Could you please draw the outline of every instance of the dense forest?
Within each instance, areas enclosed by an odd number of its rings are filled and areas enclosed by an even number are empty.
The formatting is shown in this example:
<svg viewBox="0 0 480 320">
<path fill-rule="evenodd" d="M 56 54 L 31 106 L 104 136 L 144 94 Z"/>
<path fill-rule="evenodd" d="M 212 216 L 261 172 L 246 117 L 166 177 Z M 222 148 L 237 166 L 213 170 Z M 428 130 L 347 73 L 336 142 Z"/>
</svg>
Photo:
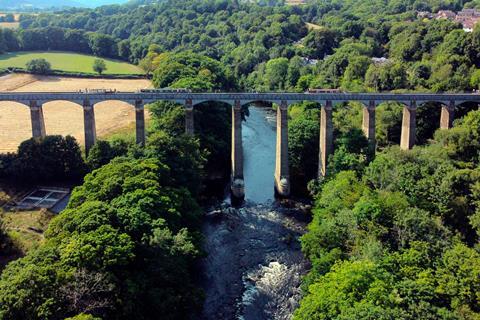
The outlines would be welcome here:
<svg viewBox="0 0 480 320">
<path fill-rule="evenodd" d="M 335 152 L 329 160 L 329 176 L 317 181 L 319 116 L 317 104 L 307 103 L 290 106 L 289 137 L 292 190 L 301 196 L 312 195 L 315 204 L 307 234 L 302 237 L 302 250 L 313 266 L 303 283 L 304 298 L 293 318 L 300 319 L 478 319 L 480 315 L 480 170 L 480 112 L 475 104 L 465 103 L 457 107 L 455 127 L 450 130 L 438 130 L 440 106 L 434 103 L 418 106 L 416 147 L 409 152 L 398 149 L 403 106 L 388 102 L 377 107 L 377 150 L 370 149 L 361 128 L 362 105 L 353 103 L 334 107 Z M 1 30 L 0 50 L 69 50 L 122 59 L 137 63 L 151 76 L 156 87 L 186 87 L 201 91 L 223 90 L 303 91 L 311 87 L 340 88 L 350 91 L 470 91 L 480 86 L 480 26 L 467 33 L 455 21 L 418 18 L 416 12 L 480 7 L 479 1 L 441 0 L 379 0 L 311 1 L 301 6 L 286 6 L 281 2 L 262 2 L 174 0 L 138 6 L 107 6 L 94 9 L 73 9 L 36 15 L 22 15 L 19 31 Z M 42 141 L 25 141 L 15 155 L 2 156 L 0 176 L 9 179 L 49 179 L 54 173 L 70 180 L 85 176 L 83 184 L 74 190 L 68 209 L 51 222 L 44 246 L 9 264 L 0 277 L 0 319 L 51 319 L 100 317 L 154 319 L 160 314 L 175 320 L 186 318 L 201 306 L 202 294 L 193 284 L 193 261 L 201 255 L 199 202 L 207 173 L 218 170 L 228 177 L 229 163 L 229 107 L 221 104 L 209 105 L 218 112 L 203 112 L 202 105 L 195 109 L 197 140 L 183 135 L 183 108 L 166 102 L 151 105 L 153 120 L 145 150 L 123 141 L 97 143 L 84 163 L 77 144 L 70 138 L 50 137 Z M 59 151 L 66 153 L 60 160 L 48 155 Z M 58 170 L 53 173 L 37 169 L 53 166 Z M 28 167 L 22 159 L 36 159 Z M 0 227 L 0 241 L 5 238 Z"/>
<path fill-rule="evenodd" d="M 464 1 L 314 1 L 302 6 L 286 6 L 281 3 L 248 3 L 226 0 L 222 1 L 165 1 L 155 4 L 136 6 L 106 6 L 95 9 L 72 9 L 51 13 L 21 16 L 21 28 L 15 32 L 4 30 L 0 40 L 0 51 L 27 50 L 69 50 L 122 59 L 137 63 L 147 56 L 151 45 L 155 44 L 160 52 L 189 50 L 213 58 L 230 67 L 240 87 L 262 90 L 303 90 L 307 87 L 342 87 L 348 90 L 392 90 L 397 89 L 447 91 L 471 90 L 478 87 L 480 76 L 479 70 L 480 32 L 478 28 L 471 33 L 463 32 L 460 24 L 444 19 L 417 19 L 417 10 L 437 11 L 441 9 L 461 10 Z M 374 63 L 372 57 L 384 57 L 388 59 L 386 63 Z M 476 7 L 477 1 L 465 2 L 465 8 Z"/>
</svg>

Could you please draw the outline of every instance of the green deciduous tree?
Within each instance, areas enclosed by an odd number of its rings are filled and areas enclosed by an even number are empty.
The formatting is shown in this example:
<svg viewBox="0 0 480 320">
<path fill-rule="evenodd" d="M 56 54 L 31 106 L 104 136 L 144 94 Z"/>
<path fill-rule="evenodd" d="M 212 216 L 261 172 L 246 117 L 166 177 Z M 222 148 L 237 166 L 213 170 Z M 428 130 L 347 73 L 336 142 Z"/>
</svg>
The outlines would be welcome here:
<svg viewBox="0 0 480 320">
<path fill-rule="evenodd" d="M 101 74 L 108 69 L 107 68 L 105 61 L 101 59 L 95 59 L 93 63 L 93 70 L 99 74 Z"/>
<path fill-rule="evenodd" d="M 38 59 L 34 59 L 28 62 L 27 61 L 26 67 L 27 71 L 34 74 L 40 74 L 44 75 L 50 73 L 51 71 L 51 64 L 46 60 L 42 58 Z"/>
</svg>

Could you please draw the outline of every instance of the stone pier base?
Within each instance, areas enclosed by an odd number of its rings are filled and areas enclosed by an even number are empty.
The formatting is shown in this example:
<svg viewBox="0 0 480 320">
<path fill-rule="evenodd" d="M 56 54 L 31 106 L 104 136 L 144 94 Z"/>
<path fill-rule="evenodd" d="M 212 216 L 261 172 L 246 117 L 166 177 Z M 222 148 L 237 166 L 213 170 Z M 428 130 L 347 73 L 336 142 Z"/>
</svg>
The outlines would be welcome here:
<svg viewBox="0 0 480 320">
<path fill-rule="evenodd" d="M 185 106 L 185 133 L 189 135 L 194 135 L 194 109 L 192 105 L 192 100 L 190 99 L 186 101 Z"/>
<path fill-rule="evenodd" d="M 453 125 L 455 107 L 455 103 L 456 102 L 452 101 L 447 105 L 442 105 L 441 113 L 440 126 L 441 129 L 450 129 Z"/>
<path fill-rule="evenodd" d="M 32 136 L 35 138 L 41 138 L 46 136 L 46 134 L 44 118 L 42 105 L 38 105 L 36 101 L 31 101 L 30 104 L 31 120 L 32 132 Z"/>
<path fill-rule="evenodd" d="M 238 199 L 243 199 L 245 194 L 245 190 L 243 172 L 243 157 L 242 134 L 242 124 L 241 109 L 241 105 L 240 101 L 236 101 L 232 107 L 232 153 L 231 157 L 232 165 L 232 169 L 231 188 L 232 196 Z"/>
<path fill-rule="evenodd" d="M 276 152 L 275 186 L 276 194 L 281 197 L 288 197 L 290 194 L 290 186 L 288 145 L 288 105 L 286 101 L 282 101 L 277 109 L 277 129 Z"/>
<path fill-rule="evenodd" d="M 409 106 L 404 106 L 403 111 L 402 127 L 401 136 L 400 148 L 403 150 L 407 150 L 412 149 L 415 144 L 416 134 L 416 102 L 412 101 Z"/>
<path fill-rule="evenodd" d="M 332 111 L 333 107 L 331 101 L 326 101 L 325 105 L 321 107 L 320 126 L 320 138 L 319 155 L 318 178 L 325 177 L 327 173 L 327 167 L 329 155 L 333 153 L 333 128 Z"/>
<path fill-rule="evenodd" d="M 96 128 L 94 111 L 94 107 L 87 101 L 85 101 L 84 104 L 83 108 L 84 114 L 84 123 L 85 145 L 85 150 L 87 155 L 95 143 L 96 141 Z"/>
<path fill-rule="evenodd" d="M 144 146 L 145 144 L 146 139 L 145 124 L 145 119 L 144 106 L 142 102 L 143 101 L 136 101 L 135 103 L 136 125 L 136 143 L 139 145 Z"/>
<path fill-rule="evenodd" d="M 375 109 L 376 105 L 375 101 L 370 101 L 368 106 L 364 106 L 363 111 L 363 118 L 362 129 L 368 141 L 369 156 L 372 157 L 374 156 L 376 148 L 375 125 Z"/>
</svg>

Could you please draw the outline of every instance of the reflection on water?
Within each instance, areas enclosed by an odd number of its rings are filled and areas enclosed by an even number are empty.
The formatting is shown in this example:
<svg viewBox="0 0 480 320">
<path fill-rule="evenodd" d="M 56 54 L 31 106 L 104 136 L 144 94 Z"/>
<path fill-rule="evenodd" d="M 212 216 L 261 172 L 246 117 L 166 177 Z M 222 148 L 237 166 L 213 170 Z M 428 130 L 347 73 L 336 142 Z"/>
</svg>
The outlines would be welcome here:
<svg viewBox="0 0 480 320">
<path fill-rule="evenodd" d="M 222 209 L 213 211 L 207 217 L 203 227 L 204 239 L 204 248 L 208 255 L 201 263 L 200 270 L 202 276 L 201 283 L 205 291 L 205 301 L 201 319 L 238 319 L 247 320 L 290 319 L 300 299 L 300 279 L 307 269 L 307 264 L 300 250 L 299 237 L 304 233 L 306 222 L 303 215 L 296 210 L 283 208 L 274 202 L 275 143 L 276 139 L 275 117 L 265 109 L 250 106 L 250 114 L 243 126 L 245 196 L 246 202 L 242 208 L 230 208 L 227 201 L 222 204 Z"/>
</svg>

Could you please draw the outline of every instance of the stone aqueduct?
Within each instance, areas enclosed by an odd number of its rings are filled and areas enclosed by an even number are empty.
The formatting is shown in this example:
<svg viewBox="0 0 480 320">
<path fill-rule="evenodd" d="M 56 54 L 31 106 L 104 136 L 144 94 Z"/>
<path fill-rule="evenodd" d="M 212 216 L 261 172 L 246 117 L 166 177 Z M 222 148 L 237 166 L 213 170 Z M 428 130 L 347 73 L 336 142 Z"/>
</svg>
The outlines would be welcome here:
<svg viewBox="0 0 480 320">
<path fill-rule="evenodd" d="M 440 124 L 441 129 L 451 128 L 456 105 L 466 102 L 480 103 L 480 94 L 401 94 L 379 93 L 199 93 L 177 92 L 135 92 L 91 93 L 76 92 L 54 93 L 0 93 L 0 101 L 13 101 L 29 106 L 31 114 L 32 130 L 33 137 L 41 137 L 46 135 L 42 104 L 53 101 L 69 101 L 83 106 L 84 120 L 85 147 L 87 152 L 95 144 L 96 134 L 94 104 L 104 101 L 115 100 L 127 102 L 135 107 L 136 115 L 136 140 L 138 144 L 145 144 L 145 128 L 144 105 L 158 101 L 170 101 L 185 105 L 185 129 L 187 134 L 194 134 L 194 106 L 204 102 L 214 101 L 226 103 L 232 106 L 232 193 L 237 197 L 244 197 L 241 107 L 252 102 L 267 102 L 277 104 L 277 125 L 275 187 L 279 195 L 288 196 L 290 192 L 288 154 L 288 121 L 287 110 L 289 105 L 304 101 L 317 102 L 321 108 L 320 130 L 319 175 L 325 176 L 328 156 L 333 152 L 333 134 L 332 111 L 333 104 L 352 101 L 357 101 L 363 103 L 363 130 L 371 145 L 375 146 L 375 109 L 378 104 L 384 102 L 398 102 L 404 105 L 400 147 L 405 150 L 411 149 L 415 142 L 416 120 L 416 110 L 418 105 L 428 102 L 436 102 L 442 105 Z"/>
</svg>

